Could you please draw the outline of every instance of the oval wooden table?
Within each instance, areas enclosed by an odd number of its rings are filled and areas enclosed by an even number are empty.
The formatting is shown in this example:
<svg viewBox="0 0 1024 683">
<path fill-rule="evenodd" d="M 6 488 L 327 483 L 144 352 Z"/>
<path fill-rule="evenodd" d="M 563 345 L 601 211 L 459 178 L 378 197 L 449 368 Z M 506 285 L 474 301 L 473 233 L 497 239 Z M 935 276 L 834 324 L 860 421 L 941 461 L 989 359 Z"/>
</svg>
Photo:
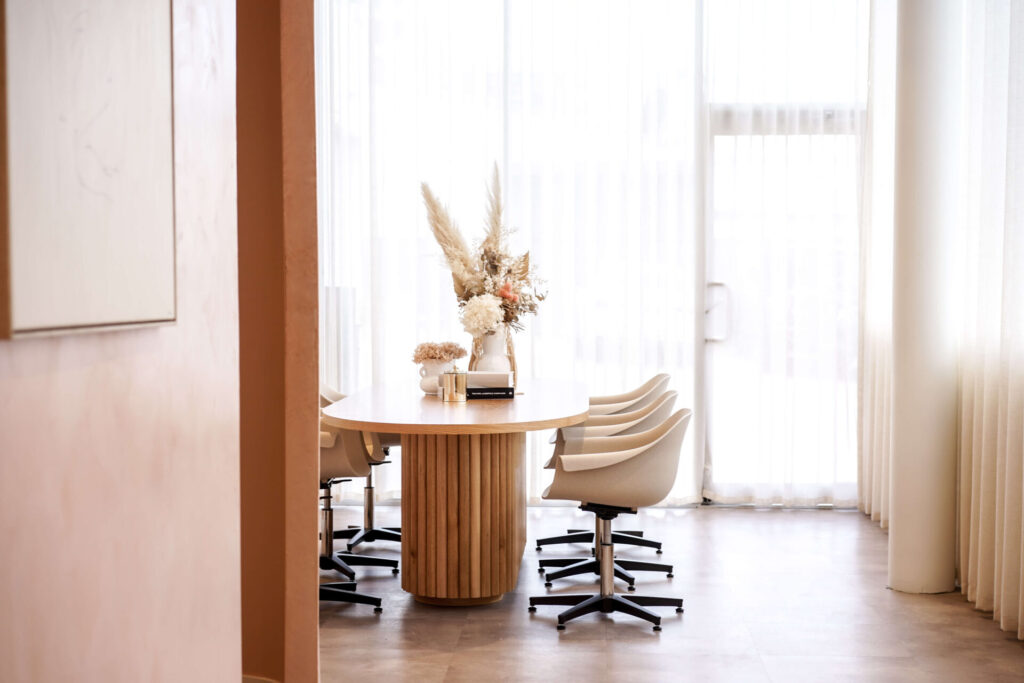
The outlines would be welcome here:
<svg viewBox="0 0 1024 683">
<path fill-rule="evenodd" d="M 522 380 L 518 389 L 524 393 L 511 400 L 475 400 L 464 403 L 446 403 L 437 398 L 424 396 L 415 385 L 373 387 L 353 394 L 323 410 L 324 421 L 340 428 L 401 434 L 402 455 L 402 587 L 421 602 L 448 605 L 470 605 L 494 602 L 516 586 L 526 539 L 526 499 L 524 470 L 525 432 L 578 424 L 587 418 L 589 402 L 584 385 L 570 381 Z"/>
</svg>

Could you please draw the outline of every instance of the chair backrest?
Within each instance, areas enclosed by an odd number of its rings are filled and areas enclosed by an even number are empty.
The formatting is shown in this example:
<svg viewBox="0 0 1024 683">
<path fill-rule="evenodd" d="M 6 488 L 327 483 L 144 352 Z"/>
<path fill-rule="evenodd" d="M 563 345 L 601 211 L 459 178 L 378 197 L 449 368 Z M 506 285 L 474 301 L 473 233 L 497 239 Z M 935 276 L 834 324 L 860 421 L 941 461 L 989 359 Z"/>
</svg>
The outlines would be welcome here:
<svg viewBox="0 0 1024 683">
<path fill-rule="evenodd" d="M 366 477 L 370 472 L 370 457 L 361 432 L 352 430 L 338 428 L 325 424 L 321 419 L 320 430 L 322 435 L 320 453 L 320 480 L 324 481 L 328 479 L 350 477 Z M 332 444 L 323 445 L 331 440 L 322 436 L 326 434 L 335 436 Z"/>
<path fill-rule="evenodd" d="M 321 409 L 339 401 L 346 397 L 321 381 L 319 391 L 320 407 Z"/>
<path fill-rule="evenodd" d="M 631 391 L 616 395 L 590 397 L 590 415 L 605 415 L 636 410 L 645 406 L 664 393 L 670 378 L 668 374 L 662 373 L 653 377 L 642 385 Z"/>
<path fill-rule="evenodd" d="M 401 441 L 400 435 L 387 433 L 376 434 L 367 432 L 362 437 L 371 442 L 366 444 L 372 461 L 377 462 L 383 461 L 386 456 L 382 449 L 399 446 Z M 319 398 L 321 411 L 326 407 L 345 398 L 344 394 L 339 393 L 321 381 L 319 391 Z"/>
<path fill-rule="evenodd" d="M 642 419 L 617 434 L 619 435 L 627 435 L 641 433 L 652 429 L 664 423 L 672 414 L 677 397 L 677 392 L 669 391 L 662 394 L 649 403 L 638 410 L 626 414 L 642 414 Z"/>
<path fill-rule="evenodd" d="M 668 418 L 676 401 L 677 395 L 676 391 L 667 391 L 654 398 L 651 402 L 638 409 L 626 412 L 590 417 L 582 425 L 562 428 L 563 436 L 566 440 L 575 438 L 629 434 L 644 432 L 658 426 Z"/>
<path fill-rule="evenodd" d="M 586 439 L 585 454 L 562 456 L 557 460 L 555 478 L 544 497 L 632 508 L 651 506 L 661 502 L 669 493 L 674 484 L 677 473 L 681 447 L 692 413 L 689 409 L 682 409 L 673 414 L 656 427 L 640 433 L 592 439 Z M 577 462 L 607 458 L 611 464 L 592 469 L 574 469 L 573 458 L 581 458 Z"/>
<path fill-rule="evenodd" d="M 687 408 L 673 414 L 658 427 L 642 434 L 661 433 L 662 437 L 657 437 L 644 455 L 644 467 L 648 477 L 649 486 L 645 492 L 649 498 L 645 501 L 638 502 L 638 506 L 648 506 L 657 504 L 666 498 L 674 485 L 678 471 L 682 443 L 693 412 Z"/>
<path fill-rule="evenodd" d="M 670 379 L 669 374 L 660 374 L 651 380 L 651 387 L 635 400 L 627 410 L 632 411 L 638 410 L 648 405 L 657 399 L 665 392 Z"/>
</svg>

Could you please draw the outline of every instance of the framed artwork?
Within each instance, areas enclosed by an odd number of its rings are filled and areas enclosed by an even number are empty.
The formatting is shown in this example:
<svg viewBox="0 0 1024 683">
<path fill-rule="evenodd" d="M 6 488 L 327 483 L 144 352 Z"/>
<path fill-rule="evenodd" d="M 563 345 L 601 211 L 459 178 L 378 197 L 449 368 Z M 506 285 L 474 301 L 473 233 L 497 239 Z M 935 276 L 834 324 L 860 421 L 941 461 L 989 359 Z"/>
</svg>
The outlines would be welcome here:
<svg viewBox="0 0 1024 683">
<path fill-rule="evenodd" d="M 0 338 L 119 327 L 174 321 L 176 313 L 171 0 L 3 0 L 2 97 L 3 126 L 0 149 Z"/>
</svg>

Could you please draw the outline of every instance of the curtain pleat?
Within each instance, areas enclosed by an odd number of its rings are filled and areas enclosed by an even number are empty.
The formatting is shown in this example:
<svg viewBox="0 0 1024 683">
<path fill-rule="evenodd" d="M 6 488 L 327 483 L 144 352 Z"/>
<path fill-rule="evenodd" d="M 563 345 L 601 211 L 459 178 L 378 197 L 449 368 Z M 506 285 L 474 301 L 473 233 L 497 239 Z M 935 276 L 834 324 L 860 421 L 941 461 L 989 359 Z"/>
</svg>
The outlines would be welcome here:
<svg viewBox="0 0 1024 683">
<path fill-rule="evenodd" d="M 960 400 L 959 565 L 961 590 L 978 609 L 992 612 L 1000 627 L 1024 639 L 1024 544 L 1024 353 L 1024 0 L 992 0 L 968 4 L 967 23 L 967 161 L 965 172 L 964 294 Z"/>
<path fill-rule="evenodd" d="M 1024 0 L 990 0 L 966 4 L 965 45 L 964 229 L 958 251 L 964 257 L 956 270 L 962 301 L 948 304 L 961 307 L 960 384 L 957 556 L 961 590 L 979 610 L 991 611 L 1001 627 L 1024 639 L 1024 427 L 1024 143 Z M 879 175 L 892 163 L 889 157 L 880 155 L 879 131 L 891 124 L 882 122 L 888 103 L 889 84 L 881 80 L 886 70 L 890 0 L 875 0 L 872 6 L 872 72 L 866 154 L 870 158 L 862 205 L 860 448 L 860 509 L 886 526 L 888 520 L 889 462 L 891 455 L 891 332 L 885 321 L 891 314 L 891 249 L 891 219 L 891 198 L 879 199 Z"/>
<path fill-rule="evenodd" d="M 870 13 L 868 112 L 862 143 L 860 222 L 860 286 L 858 410 L 859 509 L 884 528 L 888 528 L 890 496 L 889 466 L 892 453 L 892 293 L 895 90 L 895 0 L 872 0 Z"/>
</svg>

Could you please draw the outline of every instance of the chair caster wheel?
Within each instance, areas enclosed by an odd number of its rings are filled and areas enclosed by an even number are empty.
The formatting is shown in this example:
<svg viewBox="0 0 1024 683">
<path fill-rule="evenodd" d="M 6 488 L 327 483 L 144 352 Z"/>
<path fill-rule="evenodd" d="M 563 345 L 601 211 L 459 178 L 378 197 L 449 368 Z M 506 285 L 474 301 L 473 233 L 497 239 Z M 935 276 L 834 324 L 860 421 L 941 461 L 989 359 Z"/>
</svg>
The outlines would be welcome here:
<svg viewBox="0 0 1024 683">
<path fill-rule="evenodd" d="M 382 607 L 375 607 L 374 609 L 374 613 L 377 614 L 383 613 L 382 612 Z"/>
<path fill-rule="evenodd" d="M 674 576 L 674 574 L 670 572 L 671 573 L 667 573 L 666 576 L 668 578 L 673 578 Z"/>
<path fill-rule="evenodd" d="M 536 545 L 536 550 L 537 552 L 541 552 L 542 551 L 542 547 L 538 545 L 537 547 Z"/>
<path fill-rule="evenodd" d="M 397 568 L 393 568 L 392 570 L 392 574 L 394 575 L 398 575 L 399 573 L 399 569 Z"/>
<path fill-rule="evenodd" d="M 544 568 L 542 567 L 538 567 L 538 573 L 540 574 L 544 574 L 545 572 Z"/>
<path fill-rule="evenodd" d="M 662 550 L 659 548 L 660 549 L 656 549 L 656 554 L 662 555 Z"/>
<path fill-rule="evenodd" d="M 675 611 L 677 612 L 675 613 L 683 613 L 684 611 L 685 610 L 681 607 L 677 607 Z"/>
<path fill-rule="evenodd" d="M 653 628 L 654 631 L 660 631 L 662 630 L 660 625 L 654 625 Z"/>
<path fill-rule="evenodd" d="M 565 625 L 560 623 L 556 627 L 556 629 L 560 631 L 564 631 L 565 629 Z"/>
<path fill-rule="evenodd" d="M 544 587 L 552 587 L 553 583 L 550 581 L 546 581 L 544 585 L 546 586 Z"/>
<path fill-rule="evenodd" d="M 630 592 L 634 592 L 635 590 L 635 585 L 631 584 L 630 583 L 627 587 L 627 590 Z"/>
<path fill-rule="evenodd" d="M 535 613 L 536 611 L 536 606 L 532 605 L 531 604 L 528 608 L 528 612 Z"/>
</svg>

